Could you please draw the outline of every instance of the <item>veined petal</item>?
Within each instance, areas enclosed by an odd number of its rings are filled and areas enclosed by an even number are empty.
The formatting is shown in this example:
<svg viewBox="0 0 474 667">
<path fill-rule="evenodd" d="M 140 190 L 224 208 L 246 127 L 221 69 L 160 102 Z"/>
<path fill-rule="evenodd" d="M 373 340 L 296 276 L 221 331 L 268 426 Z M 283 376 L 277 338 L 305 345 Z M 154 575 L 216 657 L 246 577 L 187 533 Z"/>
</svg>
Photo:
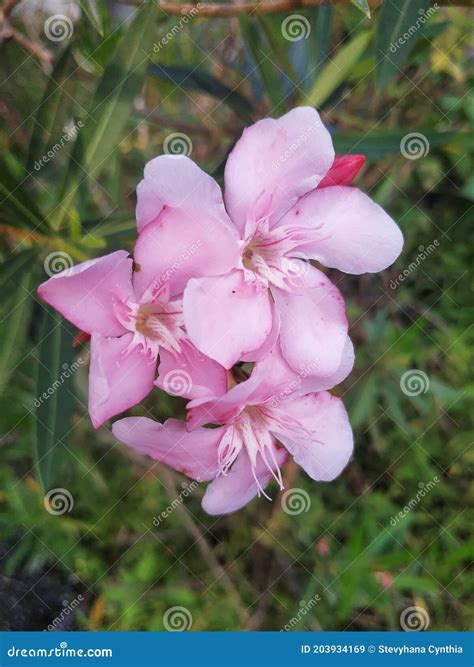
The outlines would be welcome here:
<svg viewBox="0 0 474 667">
<path fill-rule="evenodd" d="M 272 226 L 302 196 L 318 185 L 330 168 L 335 156 L 330 135 L 322 123 L 317 111 L 309 107 L 297 107 L 278 119 L 263 119 L 246 129 L 230 154 L 225 169 L 225 201 L 228 212 L 243 238 L 247 219 L 256 220 L 268 217 Z"/>
<path fill-rule="evenodd" d="M 165 350 L 160 351 L 159 375 L 154 384 L 172 395 L 192 399 L 210 396 L 218 396 L 224 394 L 227 389 L 227 371 L 220 364 L 201 353 L 189 341 L 181 341 L 181 352 L 173 354 Z"/>
<path fill-rule="evenodd" d="M 286 401 L 280 408 L 290 419 L 290 425 L 287 429 L 282 422 L 279 430 L 274 432 L 277 438 L 282 442 L 293 457 L 296 463 L 302 467 L 311 478 L 317 481 L 331 481 L 339 475 L 348 463 L 353 451 L 353 439 L 352 432 L 347 414 L 341 399 L 331 395 L 327 392 L 320 392 L 301 397 L 295 397 Z M 311 437 L 306 438 L 296 434 L 291 428 L 293 421 L 311 433 Z"/>
<path fill-rule="evenodd" d="M 145 417 L 129 417 L 117 421 L 113 424 L 112 431 L 117 439 L 143 454 L 151 457 L 198 481 L 206 481 L 214 478 L 218 470 L 217 448 L 223 433 L 223 429 L 203 429 L 189 434 L 185 428 L 184 422 L 170 418 L 163 424 Z"/>
<path fill-rule="evenodd" d="M 146 165 L 144 178 L 138 186 L 137 220 L 140 233 L 134 249 L 134 259 L 138 269 L 134 275 L 134 284 L 140 297 L 153 282 L 159 285 L 168 284 L 171 296 L 181 293 L 190 277 L 217 275 L 227 272 L 236 265 L 240 255 L 238 235 L 225 210 L 220 189 L 216 182 L 186 156 L 168 156 L 157 157 Z"/>
<path fill-rule="evenodd" d="M 202 278 L 190 280 L 185 290 L 183 299 L 185 324 L 189 338 L 200 351 L 226 368 L 231 368 L 234 363 L 243 358 L 248 358 L 249 352 L 258 349 L 272 332 L 272 309 L 268 291 L 253 283 L 246 283 L 242 271 L 236 270 L 224 276 Z"/>
<path fill-rule="evenodd" d="M 92 422 L 95 428 L 101 426 L 105 421 L 135 405 L 145 398 L 152 389 L 156 371 L 156 361 L 151 361 L 149 355 L 144 354 L 138 346 L 128 349 L 133 339 L 133 333 L 128 333 L 118 338 L 107 338 L 95 332 L 91 338 L 91 358 L 89 374 L 89 411 Z"/>
<path fill-rule="evenodd" d="M 105 336 L 118 336 L 126 331 L 115 315 L 114 304 L 124 302 L 133 295 L 131 279 L 132 269 L 132 261 L 125 250 L 120 250 L 99 258 L 88 260 L 56 274 L 38 287 L 38 295 L 82 331 L 89 334 L 97 332 Z"/>
<path fill-rule="evenodd" d="M 305 238 L 297 250 L 329 267 L 353 274 L 382 271 L 393 263 L 400 254 L 403 244 L 403 237 L 399 228 L 389 215 L 366 195 L 356 188 L 339 186 L 316 189 L 300 200 L 285 216 L 281 224 L 299 224 L 305 231 Z"/>
<path fill-rule="evenodd" d="M 307 264 L 303 273 L 292 280 L 292 290 L 281 290 L 272 286 L 272 293 L 279 311 L 281 320 L 280 335 L 281 350 L 284 358 L 293 370 L 300 374 L 324 376 L 332 375 L 340 367 L 343 351 L 346 341 L 348 328 L 343 297 L 327 276 L 311 265 Z"/>
</svg>

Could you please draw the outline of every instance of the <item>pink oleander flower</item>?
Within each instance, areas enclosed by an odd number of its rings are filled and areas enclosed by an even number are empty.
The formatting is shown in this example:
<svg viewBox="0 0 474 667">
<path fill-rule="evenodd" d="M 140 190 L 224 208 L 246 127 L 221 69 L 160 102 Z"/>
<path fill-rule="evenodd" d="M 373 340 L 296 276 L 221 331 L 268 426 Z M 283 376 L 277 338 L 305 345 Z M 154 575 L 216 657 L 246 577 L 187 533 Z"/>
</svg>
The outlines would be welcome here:
<svg viewBox="0 0 474 667">
<path fill-rule="evenodd" d="M 126 251 L 120 250 L 103 257 L 84 262 L 55 275 L 37 288 L 40 297 L 81 330 L 91 336 L 91 359 L 89 375 L 89 412 L 93 425 L 97 428 L 110 418 L 143 400 L 155 384 L 163 388 L 167 375 L 175 371 L 184 373 L 187 381 L 179 394 L 187 398 L 195 398 L 206 394 L 224 391 L 227 385 L 226 371 L 214 361 L 203 356 L 188 340 L 184 328 L 181 297 L 167 285 L 152 280 L 145 290 L 136 290 L 135 278 L 139 273 L 133 273 L 133 262 Z M 159 378 L 155 380 L 158 354 L 160 358 Z"/>
<path fill-rule="evenodd" d="M 154 459 L 166 464 L 198 481 L 210 481 L 202 502 L 203 508 L 210 514 L 224 514 L 238 510 L 256 495 L 268 497 L 265 488 L 273 478 L 283 490 L 281 468 L 290 454 L 312 479 L 319 481 L 331 481 L 340 474 L 350 458 L 353 447 L 352 431 L 341 399 L 331 395 L 324 389 L 327 383 L 333 386 L 342 380 L 352 368 L 353 357 L 350 344 L 345 347 L 345 361 L 331 379 L 310 377 L 293 391 L 290 381 L 295 375 L 283 359 L 277 343 L 268 357 L 255 366 L 250 378 L 221 395 L 192 400 L 188 405 L 190 416 L 187 426 L 184 422 L 170 419 L 163 424 L 144 417 L 120 419 L 113 424 L 113 433 L 119 440 Z M 220 424 L 218 428 L 206 428 L 201 425 L 209 423 Z"/>
<path fill-rule="evenodd" d="M 139 235 L 133 255 L 141 268 L 136 284 L 143 290 L 157 275 L 169 283 L 172 290 L 183 291 L 183 316 L 189 339 L 204 354 L 229 369 L 239 360 L 257 361 L 263 359 L 279 338 L 284 359 L 294 371 L 330 376 L 340 366 L 348 331 L 344 301 L 339 291 L 324 274 L 305 260 L 314 259 L 329 267 L 355 274 L 380 271 L 390 265 L 400 253 L 403 239 L 399 228 L 384 211 L 357 188 L 347 186 L 363 162 L 361 155 L 335 159 L 331 138 L 314 109 L 300 106 L 278 119 L 264 119 L 246 129 L 229 156 L 225 171 L 225 196 L 224 201 L 217 183 L 185 156 L 161 156 L 146 164 L 144 178 L 138 187 L 137 218 Z M 179 276 L 169 269 L 175 264 L 184 267 Z"/>
</svg>

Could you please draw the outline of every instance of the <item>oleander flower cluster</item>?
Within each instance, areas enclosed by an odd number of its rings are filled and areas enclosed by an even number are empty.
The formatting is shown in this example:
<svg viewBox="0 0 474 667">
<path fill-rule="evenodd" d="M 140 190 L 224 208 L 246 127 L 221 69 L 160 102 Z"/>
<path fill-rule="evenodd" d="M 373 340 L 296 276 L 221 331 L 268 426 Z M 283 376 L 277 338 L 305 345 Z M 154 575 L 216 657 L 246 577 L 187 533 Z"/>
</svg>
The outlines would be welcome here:
<svg viewBox="0 0 474 667">
<path fill-rule="evenodd" d="M 224 175 L 225 195 L 215 181 L 186 156 L 161 155 L 148 163 L 137 189 L 137 236 L 132 257 L 123 249 L 62 271 L 38 287 L 39 295 L 90 338 L 89 413 L 95 428 L 144 400 L 155 387 L 187 399 L 187 419 L 158 422 L 146 417 L 126 417 L 113 422 L 112 432 L 122 442 L 200 482 L 209 482 L 201 504 L 210 515 L 234 512 L 258 495 L 269 496 L 268 484 L 273 480 L 283 490 L 282 468 L 290 456 L 315 481 L 331 481 L 341 473 L 353 453 L 353 436 L 343 401 L 328 392 L 348 376 L 355 361 L 341 292 L 315 263 L 352 274 L 381 271 L 393 263 L 402 249 L 402 234 L 392 219 L 364 193 L 350 184 L 364 162 L 363 155 L 335 156 L 331 138 L 314 108 L 298 107 L 278 119 L 264 119 L 246 129 L 228 157 Z"/>
</svg>

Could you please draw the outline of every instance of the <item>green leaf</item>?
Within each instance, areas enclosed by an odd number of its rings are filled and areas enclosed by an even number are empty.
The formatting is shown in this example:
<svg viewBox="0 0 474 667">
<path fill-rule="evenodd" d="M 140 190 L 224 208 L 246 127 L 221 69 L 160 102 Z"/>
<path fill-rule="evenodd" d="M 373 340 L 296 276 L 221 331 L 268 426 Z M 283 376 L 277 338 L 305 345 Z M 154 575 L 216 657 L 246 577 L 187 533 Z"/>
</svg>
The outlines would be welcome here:
<svg viewBox="0 0 474 667">
<path fill-rule="evenodd" d="M 371 18 L 371 16 L 370 9 L 368 4 L 368 0 L 351 0 L 351 1 L 353 5 L 367 16 L 367 18 Z"/>
<path fill-rule="evenodd" d="M 155 23 L 156 5 L 152 2 L 146 2 L 137 8 L 133 19 L 119 41 L 112 57 L 97 88 L 88 114 L 84 120 L 84 129 L 79 132 L 61 193 L 58 211 L 53 223 L 55 230 L 59 228 L 77 196 L 80 181 L 84 178 L 84 172 L 94 179 L 98 178 L 119 146 L 121 141 L 127 136 L 125 129 L 129 120 L 133 102 L 142 87 L 155 32 Z"/>
<path fill-rule="evenodd" d="M 173 84 L 187 90 L 196 90 L 212 96 L 220 100 L 228 106 L 246 123 L 254 121 L 254 110 L 250 101 L 211 75 L 193 66 L 186 67 L 180 66 L 169 66 L 158 64 L 152 64 L 149 68 L 149 73 L 155 77 Z"/>
<path fill-rule="evenodd" d="M 72 413 L 75 400 L 72 383 L 74 373 L 81 358 L 74 362 L 74 349 L 72 345 L 74 330 L 70 324 L 49 307 L 44 309 L 40 333 L 39 354 L 35 404 L 36 412 L 37 458 L 38 473 L 45 492 L 58 481 L 65 448 L 65 441 L 70 431 Z"/>
<path fill-rule="evenodd" d="M 102 0 L 80 0 L 80 5 L 82 10 L 98 33 L 103 37 L 104 33 L 103 16 L 103 4 Z M 97 6 L 99 1 L 99 7 Z"/>
<path fill-rule="evenodd" d="M 364 31 L 357 35 L 346 43 L 328 63 L 324 66 L 312 87 L 303 98 L 301 103 L 310 105 L 316 107 L 321 107 L 328 98 L 346 78 L 367 48 L 372 35 L 371 31 Z"/>
<path fill-rule="evenodd" d="M 11 170 L 9 164 L 6 160 L 0 160 L 0 198 L 2 202 L 0 213 L 0 223 L 5 222 L 15 227 L 28 229 L 35 228 L 43 224 L 44 218 L 42 214 L 32 199 L 26 191 L 23 184 Z"/>
<path fill-rule="evenodd" d="M 383 3 L 376 26 L 375 49 L 377 62 L 376 73 L 376 81 L 379 88 L 383 88 L 400 70 L 419 38 L 423 36 L 422 28 L 425 23 L 424 19 L 427 15 L 428 0 L 392 0 Z"/>
<path fill-rule="evenodd" d="M 333 141 L 335 148 L 337 154 L 361 153 L 372 159 L 378 159 L 389 155 L 400 154 L 400 144 L 409 132 L 397 131 L 376 132 L 367 134 L 354 135 L 337 134 L 333 134 Z M 474 142 L 473 137 L 469 133 L 457 132 L 434 132 L 430 129 L 425 130 L 421 127 L 417 133 L 422 134 L 429 142 L 430 149 L 453 144 L 465 148 L 473 146 Z"/>
<path fill-rule="evenodd" d="M 71 53 L 71 47 L 67 47 L 56 62 L 47 84 L 41 101 L 34 116 L 33 128 L 28 149 L 28 155 L 26 163 L 26 172 L 31 172 L 34 168 L 36 163 L 46 152 L 55 130 L 61 126 L 61 122 L 68 107 L 66 103 L 70 98 L 66 90 L 75 83 L 75 77 L 69 77 L 75 66 Z"/>
<path fill-rule="evenodd" d="M 256 16 L 261 28 L 267 39 L 269 44 L 272 48 L 273 54 L 279 62 L 284 73 L 294 86 L 298 86 L 298 77 L 295 71 L 287 51 L 288 45 L 288 41 L 284 39 L 282 35 L 280 22 L 278 22 L 278 29 L 271 17 L 257 12 Z"/>
<path fill-rule="evenodd" d="M 333 7 L 329 5 L 317 7 L 310 12 L 311 19 L 311 23 L 314 24 L 314 38 L 310 39 L 310 43 L 312 55 L 312 69 L 315 73 L 319 73 L 328 56 L 331 33 L 332 23 L 334 12 Z"/>
<path fill-rule="evenodd" d="M 3 393 L 13 371 L 21 359 L 23 352 L 23 345 L 26 339 L 33 303 L 30 292 L 32 285 L 35 266 L 31 263 L 36 251 L 27 250 L 15 255 L 1 265 L 0 270 L 0 288 L 3 298 L 0 310 L 0 394 Z"/>
<path fill-rule="evenodd" d="M 266 43 L 265 37 L 257 22 L 244 13 L 239 18 L 243 41 L 249 55 L 253 62 L 258 73 L 264 89 L 272 106 L 274 113 L 278 113 L 282 106 L 284 101 L 280 83 L 278 71 L 273 63 L 268 57 L 268 53 L 262 50 L 262 45 Z"/>
</svg>

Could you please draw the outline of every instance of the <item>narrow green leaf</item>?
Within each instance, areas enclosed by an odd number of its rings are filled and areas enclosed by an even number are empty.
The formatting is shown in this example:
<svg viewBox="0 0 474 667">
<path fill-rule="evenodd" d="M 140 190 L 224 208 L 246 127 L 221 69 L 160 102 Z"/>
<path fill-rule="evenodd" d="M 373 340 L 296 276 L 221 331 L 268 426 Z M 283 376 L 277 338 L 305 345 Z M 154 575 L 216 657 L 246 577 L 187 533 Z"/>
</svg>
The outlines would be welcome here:
<svg viewBox="0 0 474 667">
<path fill-rule="evenodd" d="M 328 98 L 346 78 L 367 48 L 372 35 L 371 31 L 364 31 L 357 35 L 346 43 L 328 63 L 324 66 L 312 87 L 302 99 L 302 103 L 317 107 L 321 107 Z"/>
<path fill-rule="evenodd" d="M 244 44 L 253 62 L 258 73 L 264 89 L 272 106 L 274 113 L 278 113 L 284 101 L 280 83 L 278 71 L 272 62 L 268 57 L 268 52 L 263 52 L 262 47 L 266 42 L 265 37 L 257 22 L 244 13 L 239 18 L 241 31 Z"/>
<path fill-rule="evenodd" d="M 377 85 L 382 88 L 398 73 L 405 62 L 409 54 L 423 34 L 422 28 L 428 17 L 427 9 L 429 0 L 391 0 L 383 3 L 376 26 L 375 51 L 377 61 L 376 74 Z"/>
<path fill-rule="evenodd" d="M 149 68 L 149 73 L 155 77 L 173 84 L 187 90 L 196 90 L 212 96 L 220 100 L 228 106 L 246 123 L 254 121 L 253 117 L 254 111 L 251 102 L 239 93 L 233 90 L 223 83 L 211 75 L 193 66 L 186 67 L 180 66 L 169 66 L 158 64 L 152 64 Z"/>
<path fill-rule="evenodd" d="M 371 16 L 370 9 L 368 4 L 368 0 L 351 0 L 351 1 L 353 5 L 367 16 L 367 18 L 371 18 Z"/>
<path fill-rule="evenodd" d="M 98 33 L 102 36 L 104 35 L 104 29 L 102 17 L 101 13 L 101 9 L 98 5 L 97 0 L 80 0 L 80 5 L 82 10 Z"/>
<path fill-rule="evenodd" d="M 289 42 L 283 38 L 281 31 L 281 25 L 279 24 L 277 29 L 271 17 L 257 12 L 256 17 L 262 30 L 266 37 L 275 57 L 278 61 L 283 71 L 294 86 L 298 86 L 298 77 L 293 66 L 288 54 L 287 50 Z"/>
<path fill-rule="evenodd" d="M 71 54 L 71 47 L 67 47 L 56 62 L 45 89 L 42 99 L 34 116 L 33 127 L 28 149 L 28 155 L 26 163 L 26 171 L 31 172 L 35 167 L 36 161 L 41 159 L 48 149 L 48 144 L 52 139 L 54 131 L 61 126 L 61 122 L 68 107 L 66 103 L 70 98 L 67 94 L 67 89 L 74 84 L 75 78 L 69 78 L 75 64 Z"/>
<path fill-rule="evenodd" d="M 21 359 L 23 352 L 23 346 L 27 336 L 28 327 L 31 316 L 33 300 L 30 293 L 32 287 L 34 268 L 31 261 L 35 253 L 30 249 L 14 256 L 2 264 L 0 268 L 0 286 L 1 292 L 4 296 L 0 310 L 0 395 L 4 392 L 12 373 Z"/>
<path fill-rule="evenodd" d="M 313 9 L 310 14 L 311 20 L 311 24 L 314 25 L 314 38 L 310 40 L 312 56 L 312 71 L 319 73 L 323 66 L 328 56 L 331 33 L 332 23 L 334 12 L 333 7 L 328 5 L 318 7 Z"/>
<path fill-rule="evenodd" d="M 72 386 L 74 372 L 79 361 L 75 361 L 72 343 L 74 336 L 73 327 L 49 307 L 44 309 L 40 337 L 36 395 L 35 402 L 36 411 L 37 461 L 39 476 L 45 492 L 58 481 L 64 453 L 64 445 L 71 427 L 71 419 L 74 403 L 74 394 Z"/>
<path fill-rule="evenodd" d="M 361 153 L 372 159 L 378 159 L 390 155 L 401 154 L 400 144 L 409 133 L 401 131 L 387 131 L 358 135 L 354 134 L 348 135 L 337 133 L 333 135 L 333 142 L 337 154 Z M 422 135 L 428 141 L 430 149 L 453 144 L 464 148 L 474 146 L 473 136 L 466 132 L 435 132 L 431 129 L 420 128 L 417 134 Z"/>
<path fill-rule="evenodd" d="M 44 219 L 43 215 L 37 207 L 33 200 L 25 190 L 23 182 L 18 180 L 15 174 L 13 174 L 6 160 L 0 160 L 0 199 L 1 203 L 0 216 L 0 223 L 3 222 L 19 228 L 35 228 L 39 226 L 43 223 Z"/>
<path fill-rule="evenodd" d="M 125 129 L 129 120 L 134 99 L 142 87 L 155 33 L 155 25 L 156 5 L 152 2 L 146 2 L 137 8 L 133 19 L 125 32 L 120 38 L 115 51 L 96 90 L 89 112 L 84 121 L 84 128 L 78 135 L 60 196 L 60 202 L 53 223 L 55 229 L 59 228 L 78 195 L 79 182 L 84 178 L 84 171 L 96 180 L 107 165 L 110 158 L 127 135 Z"/>
</svg>

